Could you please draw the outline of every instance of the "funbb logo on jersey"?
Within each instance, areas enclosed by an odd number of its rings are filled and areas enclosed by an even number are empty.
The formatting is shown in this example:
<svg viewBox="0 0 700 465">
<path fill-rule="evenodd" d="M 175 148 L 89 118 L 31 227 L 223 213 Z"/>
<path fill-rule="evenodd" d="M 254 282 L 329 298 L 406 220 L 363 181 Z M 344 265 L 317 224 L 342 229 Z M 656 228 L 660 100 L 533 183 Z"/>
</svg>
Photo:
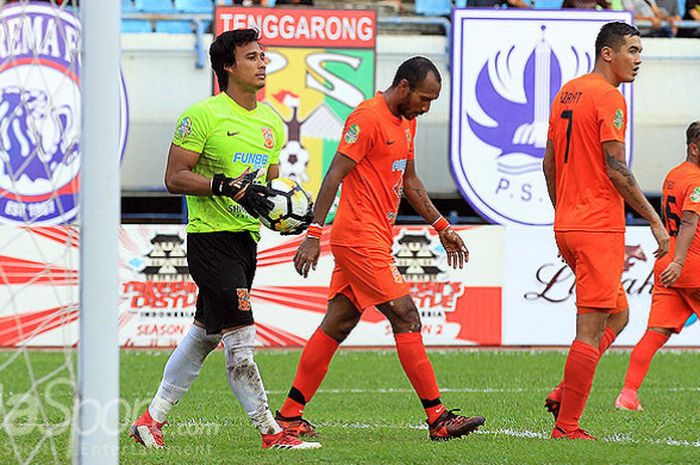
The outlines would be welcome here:
<svg viewBox="0 0 700 465">
<path fill-rule="evenodd" d="M 252 165 L 256 169 L 265 168 L 267 164 L 269 158 L 267 154 L 252 153 L 242 152 L 235 152 L 233 159 L 233 163 L 239 162 L 244 164 L 248 164 Z"/>
<path fill-rule="evenodd" d="M 67 8 L 59 8 L 46 4 L 30 3 L 5 6 L 0 13 L 0 136 L 3 145 L 0 154 L 0 222 L 26 224 L 63 224 L 71 221 L 77 216 L 80 160 L 80 22 Z M 127 113 L 125 91 L 122 81 L 121 142 L 122 154 L 125 145 Z"/>
<path fill-rule="evenodd" d="M 522 11 L 456 10 L 454 24 L 454 65 L 451 130 L 451 164 L 453 175 L 463 195 L 481 215 L 495 223 L 517 225 L 547 225 L 552 223 L 553 213 L 542 171 L 542 161 L 547 140 L 548 125 L 551 102 L 563 83 L 592 70 L 594 63 L 594 42 L 600 27 L 611 20 L 631 22 L 628 12 L 612 12 Z M 622 86 L 622 91 L 631 107 L 629 86 Z M 509 34 L 501 34 L 504 27 L 508 28 Z"/>
</svg>

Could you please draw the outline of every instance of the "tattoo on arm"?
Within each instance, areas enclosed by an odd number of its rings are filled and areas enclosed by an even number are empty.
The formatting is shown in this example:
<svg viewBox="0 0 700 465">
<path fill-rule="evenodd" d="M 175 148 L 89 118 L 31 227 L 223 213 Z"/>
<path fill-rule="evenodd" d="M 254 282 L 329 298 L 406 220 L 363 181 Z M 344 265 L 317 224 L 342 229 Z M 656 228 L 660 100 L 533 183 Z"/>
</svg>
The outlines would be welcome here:
<svg viewBox="0 0 700 465">
<path fill-rule="evenodd" d="M 606 164 L 610 170 L 613 170 L 616 175 L 609 176 L 611 181 L 627 203 L 636 211 L 650 223 L 660 221 L 656 212 L 641 191 L 634 176 L 625 163 L 606 151 L 605 153 L 606 159 Z"/>
<path fill-rule="evenodd" d="M 612 169 L 616 171 L 625 177 L 627 184 L 631 187 L 636 187 L 637 185 L 636 180 L 631 172 L 625 163 L 619 160 L 613 156 L 606 152 L 606 164 Z"/>
<path fill-rule="evenodd" d="M 441 215 L 434 206 L 427 193 L 422 183 L 416 183 L 418 184 L 406 186 L 406 198 L 421 216 L 428 221 L 437 218 Z"/>
</svg>

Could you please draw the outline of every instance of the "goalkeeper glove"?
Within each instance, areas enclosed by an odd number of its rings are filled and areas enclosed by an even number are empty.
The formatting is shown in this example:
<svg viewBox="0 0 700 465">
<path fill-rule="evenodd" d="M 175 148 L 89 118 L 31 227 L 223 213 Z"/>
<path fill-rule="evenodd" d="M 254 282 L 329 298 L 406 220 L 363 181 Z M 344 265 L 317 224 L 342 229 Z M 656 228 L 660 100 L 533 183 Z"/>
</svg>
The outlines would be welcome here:
<svg viewBox="0 0 700 465">
<path fill-rule="evenodd" d="M 260 216 L 267 215 L 275 205 L 267 198 L 273 195 L 266 186 L 254 183 L 258 176 L 258 170 L 251 172 L 247 169 L 243 174 L 235 178 L 231 178 L 227 177 L 223 174 L 216 174 L 212 180 L 212 195 L 228 196 L 244 208 L 248 214 L 256 218 Z"/>
</svg>

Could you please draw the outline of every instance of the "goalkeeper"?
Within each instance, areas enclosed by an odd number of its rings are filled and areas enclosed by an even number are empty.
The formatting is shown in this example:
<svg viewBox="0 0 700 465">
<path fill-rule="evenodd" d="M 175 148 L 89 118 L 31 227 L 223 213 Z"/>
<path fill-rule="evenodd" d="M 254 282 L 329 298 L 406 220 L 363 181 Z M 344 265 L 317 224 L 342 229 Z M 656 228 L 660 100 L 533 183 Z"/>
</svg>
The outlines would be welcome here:
<svg viewBox="0 0 700 465">
<path fill-rule="evenodd" d="M 210 46 L 210 60 L 222 92 L 192 105 L 180 118 L 170 149 L 165 176 L 165 183 L 170 193 L 186 194 L 188 210 L 187 241 L 189 271 L 199 289 L 193 325 L 167 361 L 159 388 L 146 412 L 131 426 L 131 436 L 146 447 L 164 447 L 161 429 L 171 408 L 182 398 L 198 375 L 206 356 L 223 341 L 229 385 L 253 424 L 262 434 L 262 448 L 300 449 L 320 447 L 319 443 L 306 443 L 283 432 L 272 416 L 262 381 L 254 357 L 255 330 L 249 295 L 256 268 L 256 253 L 260 225 L 258 217 L 268 213 L 272 207 L 267 187 L 253 182 L 278 177 L 279 155 L 284 139 L 283 122 L 269 106 L 256 103 L 256 94 L 266 83 L 266 59 L 258 41 L 258 32 L 252 28 L 221 33 Z"/>
</svg>

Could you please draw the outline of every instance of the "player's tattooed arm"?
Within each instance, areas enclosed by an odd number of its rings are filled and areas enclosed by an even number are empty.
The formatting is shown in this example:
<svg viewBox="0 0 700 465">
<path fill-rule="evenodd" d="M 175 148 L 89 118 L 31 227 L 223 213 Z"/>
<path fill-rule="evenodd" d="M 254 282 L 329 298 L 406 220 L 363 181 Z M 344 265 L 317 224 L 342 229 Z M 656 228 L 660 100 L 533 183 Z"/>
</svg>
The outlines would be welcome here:
<svg viewBox="0 0 700 465">
<path fill-rule="evenodd" d="M 625 147 L 623 143 L 616 141 L 603 142 L 603 151 L 605 156 L 606 170 L 608 177 L 626 202 L 640 215 L 649 222 L 653 234 L 658 244 L 655 254 L 657 258 L 667 254 L 669 247 L 669 237 L 659 216 L 643 194 L 634 176 L 625 163 Z"/>
<path fill-rule="evenodd" d="M 543 169 L 549 196 L 553 207 L 556 207 L 556 165 L 554 157 L 554 150 L 552 141 L 548 139 L 546 144 L 545 153 L 543 161 Z"/>
<path fill-rule="evenodd" d="M 426 190 L 422 182 L 416 174 L 414 160 L 408 160 L 404 177 L 404 194 L 407 200 L 416 211 L 420 215 L 425 219 L 427 223 L 431 224 L 441 216 L 441 215 L 430 199 Z"/>
</svg>

